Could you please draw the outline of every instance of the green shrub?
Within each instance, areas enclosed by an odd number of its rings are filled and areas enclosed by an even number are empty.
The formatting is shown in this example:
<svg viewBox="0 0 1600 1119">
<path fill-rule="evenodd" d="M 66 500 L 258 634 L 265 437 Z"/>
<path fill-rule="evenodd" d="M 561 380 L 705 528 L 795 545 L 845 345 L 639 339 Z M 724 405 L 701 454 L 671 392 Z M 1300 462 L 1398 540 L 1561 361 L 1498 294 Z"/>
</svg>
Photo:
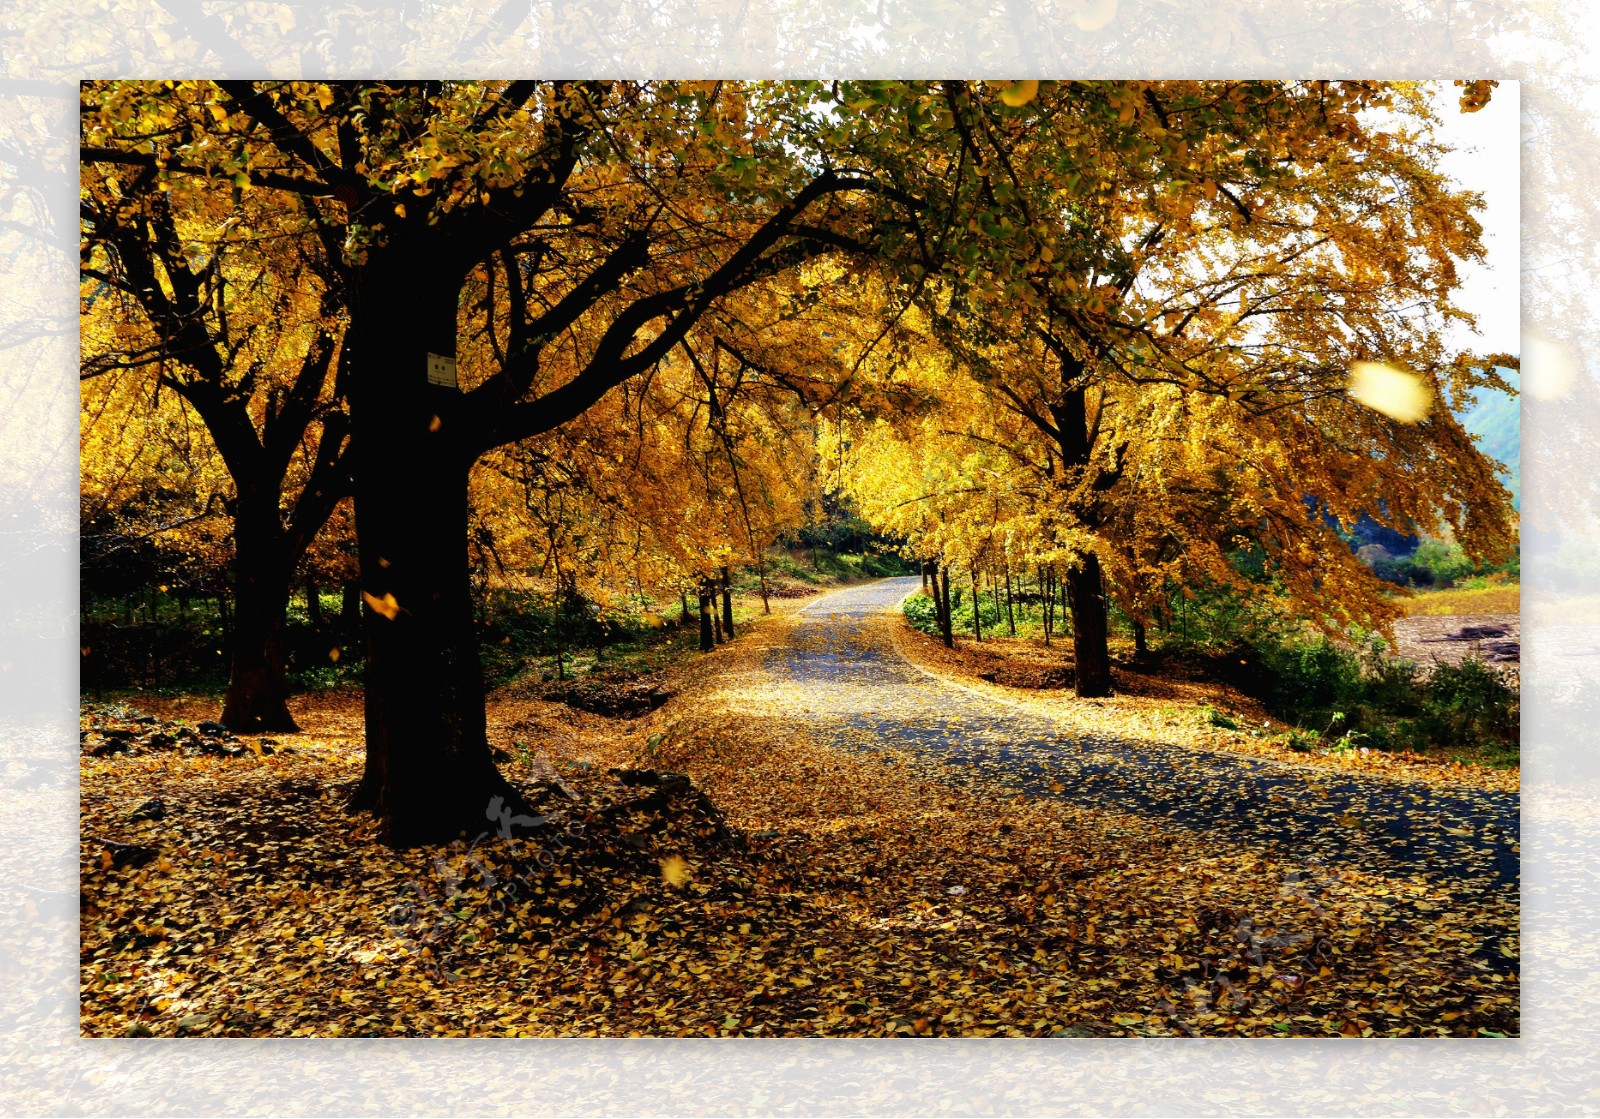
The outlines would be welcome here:
<svg viewBox="0 0 1600 1119">
<path fill-rule="evenodd" d="M 1361 660 L 1354 652 L 1336 646 L 1324 635 L 1308 641 L 1263 643 L 1257 646 L 1255 654 L 1273 681 L 1268 704 L 1284 711 L 1320 711 L 1353 708 L 1363 697 L 1364 685 Z"/>
<path fill-rule="evenodd" d="M 1295 728 L 1290 730 L 1287 735 L 1287 744 L 1290 749 L 1297 752 L 1312 752 L 1321 746 L 1322 741 L 1319 733 L 1314 730 L 1307 730 Z"/>
<path fill-rule="evenodd" d="M 904 602 L 902 608 L 905 618 L 917 629 L 932 636 L 940 635 L 934 602 L 928 595 L 919 592 L 907 598 Z"/>
<path fill-rule="evenodd" d="M 1293 725 L 1288 743 L 1291 750 L 1343 752 L 1355 748 L 1425 752 L 1478 751 L 1497 763 L 1517 760 L 1519 696 L 1498 671 L 1477 660 L 1438 666 L 1425 676 L 1415 663 L 1384 657 L 1381 642 L 1370 640 L 1365 656 L 1320 637 L 1313 639 L 1272 639 L 1251 646 L 1260 669 L 1250 688 L 1276 716 Z"/>
<path fill-rule="evenodd" d="M 1518 697 L 1506 682 L 1503 676 L 1480 660 L 1468 659 L 1456 665 L 1439 665 L 1429 677 L 1424 688 L 1427 715 L 1446 735 L 1458 741 L 1467 741 L 1477 736 L 1500 740 L 1516 733 L 1518 720 Z"/>
<path fill-rule="evenodd" d="M 895 555 L 869 552 L 863 555 L 861 561 L 861 569 L 864 574 L 877 578 L 893 577 L 918 574 L 916 564 Z"/>
</svg>

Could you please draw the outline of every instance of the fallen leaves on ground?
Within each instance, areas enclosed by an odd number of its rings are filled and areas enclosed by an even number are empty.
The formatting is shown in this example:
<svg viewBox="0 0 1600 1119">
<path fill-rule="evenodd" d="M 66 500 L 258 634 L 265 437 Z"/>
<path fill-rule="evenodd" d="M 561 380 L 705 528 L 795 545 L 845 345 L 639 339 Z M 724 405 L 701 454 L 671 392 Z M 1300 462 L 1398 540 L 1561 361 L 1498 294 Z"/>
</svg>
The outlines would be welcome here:
<svg viewBox="0 0 1600 1119">
<path fill-rule="evenodd" d="M 541 826 L 501 830 L 486 816 L 485 835 L 444 847 L 395 853 L 377 843 L 371 822 L 344 812 L 343 797 L 360 772 L 360 695 L 329 695 L 299 704 L 303 735 L 232 740 L 191 730 L 204 706 L 169 702 L 154 723 L 129 710 L 86 709 L 82 761 L 81 1031 L 90 1035 L 955 1035 L 1490 1036 L 1517 1033 L 1518 975 L 1489 961 L 1516 958 L 1516 897 L 1469 897 L 1425 877 L 1385 877 L 1346 866 L 1290 864 L 1249 845 L 1211 841 L 1153 821 L 938 781 L 894 748 L 862 755 L 829 748 L 750 699 L 794 619 L 783 615 L 689 667 L 672 704 L 639 721 L 603 720 L 535 700 L 502 701 L 491 709 L 493 735 L 513 781 L 540 792 Z M 112 842 L 152 850 L 144 865 L 105 865 Z M 127 749 L 95 755 L 119 730 Z"/>
<path fill-rule="evenodd" d="M 1370 773 L 1387 779 L 1516 793 L 1521 786 L 1518 768 L 1493 768 L 1403 751 L 1393 752 L 1359 748 L 1335 752 L 1298 752 L 1287 745 L 1287 724 L 1268 715 L 1260 701 L 1222 683 L 1135 672 L 1125 666 L 1116 672 L 1118 695 L 1081 701 L 1059 683 L 1032 683 L 1070 677 L 1070 652 L 1045 649 L 1028 641 L 986 637 L 981 646 L 961 639 L 953 650 L 899 619 L 892 624 L 894 645 L 904 657 L 927 672 L 1020 709 L 1057 720 L 1070 733 L 1169 743 L 1196 749 L 1248 754 L 1297 764 Z M 1209 709 L 1236 726 L 1217 725 L 1220 720 L 1206 717 Z M 1454 628 L 1475 618 L 1452 618 Z M 1053 693 L 1033 688 L 1057 688 Z"/>
</svg>

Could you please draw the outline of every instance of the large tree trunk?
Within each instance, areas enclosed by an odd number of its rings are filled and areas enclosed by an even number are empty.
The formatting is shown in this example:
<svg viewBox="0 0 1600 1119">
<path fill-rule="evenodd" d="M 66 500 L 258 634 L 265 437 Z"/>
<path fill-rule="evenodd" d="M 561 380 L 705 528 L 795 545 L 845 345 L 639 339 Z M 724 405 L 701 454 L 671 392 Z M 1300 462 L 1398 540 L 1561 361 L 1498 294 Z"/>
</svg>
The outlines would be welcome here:
<svg viewBox="0 0 1600 1119">
<path fill-rule="evenodd" d="M 1108 646 L 1108 612 L 1099 560 L 1093 553 L 1088 553 L 1067 575 L 1067 588 L 1071 611 L 1075 686 L 1076 695 L 1085 698 L 1110 696 L 1112 687 Z"/>
<path fill-rule="evenodd" d="M 235 733 L 295 732 L 299 729 L 288 708 L 288 687 L 286 675 L 286 617 L 292 564 L 285 558 L 275 494 L 271 498 L 246 490 L 240 494 L 235 517 L 235 598 L 230 647 L 230 675 L 219 722 Z"/>
<path fill-rule="evenodd" d="M 430 286 L 427 270 L 393 269 L 392 284 L 376 278 L 351 317 L 356 375 L 351 384 L 353 440 L 360 449 L 355 468 L 355 514 L 365 612 L 366 769 L 350 806 L 373 811 L 383 821 L 385 838 L 397 847 L 444 841 L 491 828 L 494 808 L 524 803 L 497 771 L 487 742 L 484 682 L 473 615 L 468 548 L 468 477 L 474 456 L 459 430 L 461 395 L 456 389 L 427 383 L 427 354 L 455 355 L 457 285 Z"/>
</svg>

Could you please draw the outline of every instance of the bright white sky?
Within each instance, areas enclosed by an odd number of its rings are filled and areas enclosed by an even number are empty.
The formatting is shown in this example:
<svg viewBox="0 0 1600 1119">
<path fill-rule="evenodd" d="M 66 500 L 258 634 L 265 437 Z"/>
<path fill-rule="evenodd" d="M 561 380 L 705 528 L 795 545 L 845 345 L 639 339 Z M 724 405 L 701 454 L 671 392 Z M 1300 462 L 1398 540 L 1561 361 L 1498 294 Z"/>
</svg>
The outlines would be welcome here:
<svg viewBox="0 0 1600 1119">
<path fill-rule="evenodd" d="M 1478 317 L 1479 338 L 1464 334 L 1453 340 L 1460 348 L 1486 352 L 1520 353 L 1520 150 L 1519 83 L 1504 80 L 1493 92 L 1489 105 L 1475 113 L 1463 114 L 1458 107 L 1459 90 L 1448 82 L 1439 83 L 1440 139 L 1455 150 L 1446 158 L 1444 168 L 1462 187 L 1482 193 L 1485 205 L 1478 217 L 1483 226 L 1487 264 L 1464 267 L 1458 304 Z"/>
</svg>

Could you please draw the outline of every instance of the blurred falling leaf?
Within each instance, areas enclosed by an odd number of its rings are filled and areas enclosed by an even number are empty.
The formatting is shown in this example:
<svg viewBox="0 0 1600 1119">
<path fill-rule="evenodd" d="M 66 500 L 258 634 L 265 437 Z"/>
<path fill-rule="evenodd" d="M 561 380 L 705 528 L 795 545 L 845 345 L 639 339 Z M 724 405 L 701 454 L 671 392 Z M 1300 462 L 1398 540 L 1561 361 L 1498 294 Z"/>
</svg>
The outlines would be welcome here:
<svg viewBox="0 0 1600 1119">
<path fill-rule="evenodd" d="M 687 883 L 690 876 L 690 866 L 681 856 L 673 855 L 662 859 L 660 864 L 662 880 L 668 885 L 676 888 L 680 888 Z"/>
<path fill-rule="evenodd" d="M 1432 402 L 1432 393 L 1425 381 L 1417 374 L 1385 364 L 1372 362 L 1356 362 L 1351 364 L 1351 377 L 1348 388 L 1351 398 L 1402 423 L 1415 423 L 1427 418 Z"/>
<path fill-rule="evenodd" d="M 392 593 L 385 593 L 381 598 L 363 590 L 362 596 L 367 605 L 374 611 L 387 619 L 392 620 L 397 616 L 401 609 Z"/>
<path fill-rule="evenodd" d="M 1021 107 L 1032 101 L 1037 94 L 1039 85 L 1038 80 L 1021 80 L 1014 82 L 1001 93 L 1001 100 L 1010 107 Z"/>
<path fill-rule="evenodd" d="M 1073 14 L 1073 21 L 1078 28 L 1090 31 L 1102 29 L 1115 19 L 1118 6 L 1117 0 L 1080 0 Z"/>
<path fill-rule="evenodd" d="M 1569 348 L 1542 335 L 1530 333 L 1524 336 L 1521 369 L 1524 387 L 1528 394 L 1538 400 L 1552 400 L 1561 398 L 1569 393 L 1576 379 L 1576 366 Z"/>
</svg>

